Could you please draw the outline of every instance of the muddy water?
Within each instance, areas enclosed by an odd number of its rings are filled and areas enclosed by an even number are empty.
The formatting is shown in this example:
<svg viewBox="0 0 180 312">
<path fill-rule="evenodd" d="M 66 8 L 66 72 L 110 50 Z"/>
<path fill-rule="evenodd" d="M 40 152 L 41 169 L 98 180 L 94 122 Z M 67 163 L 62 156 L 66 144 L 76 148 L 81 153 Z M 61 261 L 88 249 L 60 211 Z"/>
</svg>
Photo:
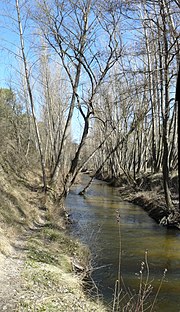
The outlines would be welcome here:
<svg viewBox="0 0 180 312">
<path fill-rule="evenodd" d="M 121 250 L 121 272 L 125 287 L 130 291 L 132 298 L 135 292 L 136 294 L 139 288 L 141 263 L 144 259 L 145 251 L 148 251 L 148 264 L 150 271 L 149 283 L 153 286 L 153 291 L 147 302 L 152 302 L 165 269 L 167 269 L 166 276 L 161 288 L 156 307 L 153 311 L 161 312 L 180 312 L 180 231 L 172 229 L 167 229 L 155 223 L 142 208 L 127 202 L 122 202 L 118 196 L 117 190 L 100 181 L 95 180 L 85 197 L 77 195 L 90 177 L 84 175 L 81 185 L 75 186 L 68 196 L 66 202 L 66 206 L 74 221 L 71 230 L 72 234 L 88 245 L 92 251 L 94 272 L 93 273 L 93 278 L 100 292 L 108 303 L 112 302 L 115 281 L 117 278 L 119 262 L 119 250 Z M 144 280 L 147 276 L 145 268 L 143 272 Z M 118 223 L 117 217 L 117 213 L 120 214 L 120 223 Z"/>
</svg>

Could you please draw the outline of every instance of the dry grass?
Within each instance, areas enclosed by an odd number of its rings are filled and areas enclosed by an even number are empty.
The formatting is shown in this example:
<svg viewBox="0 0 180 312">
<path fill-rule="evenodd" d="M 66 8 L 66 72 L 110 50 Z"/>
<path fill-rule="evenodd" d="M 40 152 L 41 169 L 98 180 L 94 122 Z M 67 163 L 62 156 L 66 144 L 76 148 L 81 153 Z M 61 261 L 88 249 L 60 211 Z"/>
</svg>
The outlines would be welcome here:
<svg viewBox="0 0 180 312">
<path fill-rule="evenodd" d="M 40 232 L 29 239 L 28 244 L 28 256 L 24 270 L 23 275 L 25 282 L 25 287 L 20 298 L 17 310 L 18 312 L 23 311 L 50 311 L 54 312 L 65 311 L 97 311 L 101 312 L 106 311 L 101 302 L 93 301 L 84 294 L 83 288 L 82 275 L 77 275 L 73 272 L 71 256 L 74 256 L 81 260 L 86 257 L 86 262 L 88 257 L 88 251 L 77 242 L 73 240 L 60 231 L 45 227 Z"/>
<path fill-rule="evenodd" d="M 148 260 L 148 255 L 146 250 L 144 261 L 142 261 L 138 277 L 139 281 L 139 290 L 135 293 L 130 290 L 130 288 L 126 288 L 122 276 L 121 281 L 117 280 L 115 284 L 115 294 L 113 306 L 112 312 L 116 312 L 145 312 L 145 311 L 149 312 L 153 312 L 156 306 L 159 293 L 166 275 L 167 270 L 165 269 L 157 289 L 155 289 L 153 285 L 153 281 L 150 276 L 150 270 Z M 117 293 L 119 283 L 121 286 Z"/>
<path fill-rule="evenodd" d="M 28 173 L 25 179 L 11 175 L 0 167 L 0 255 L 3 254 L 9 259 L 17 259 L 12 261 L 11 266 L 11 273 L 6 269 L 1 277 L 1 281 L 2 285 L 9 281 L 6 288 L 3 292 L 9 307 L 9 311 L 24 312 L 28 311 L 35 312 L 52 311 L 50 312 L 71 311 L 106 311 L 102 304 L 87 297 L 84 292 L 82 279 L 84 272 L 77 275 L 72 264 L 76 259 L 86 270 L 89 260 L 89 250 L 84 246 L 67 235 L 65 229 L 64 211 L 62 205 L 55 205 L 51 197 L 45 197 L 39 186 L 41 182 L 38 174 Z M 20 277 L 20 270 L 17 270 L 18 286 L 18 291 L 15 298 L 12 298 L 12 293 L 10 289 L 10 285 L 16 284 L 16 277 L 10 274 L 18 268 L 12 267 L 18 265 L 18 259 L 23 260 L 24 266 Z M 3 306 L 4 302 L 0 297 L 0 309 L 7 309 L 7 304 Z M 3 265 L 6 261 L 1 264 L 3 271 Z"/>
<path fill-rule="evenodd" d="M 13 254 L 13 249 L 12 245 L 11 245 L 9 240 L 4 234 L 2 229 L 0 229 L 0 255 L 1 253 L 6 256 L 11 256 L 9 255 Z"/>
</svg>

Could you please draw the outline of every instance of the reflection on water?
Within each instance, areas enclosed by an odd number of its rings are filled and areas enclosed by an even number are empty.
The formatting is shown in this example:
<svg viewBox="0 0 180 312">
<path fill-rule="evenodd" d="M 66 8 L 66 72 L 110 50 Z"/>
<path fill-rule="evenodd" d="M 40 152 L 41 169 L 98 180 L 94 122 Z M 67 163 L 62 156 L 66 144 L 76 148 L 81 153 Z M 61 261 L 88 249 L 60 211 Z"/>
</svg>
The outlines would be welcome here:
<svg viewBox="0 0 180 312">
<path fill-rule="evenodd" d="M 157 290 L 165 268 L 168 270 L 166 277 L 161 289 L 157 306 L 155 311 L 170 312 L 180 312 L 180 232 L 177 230 L 164 228 L 151 219 L 143 209 L 127 202 L 121 202 L 117 194 L 117 190 L 100 181 L 95 180 L 85 197 L 77 195 L 82 189 L 82 185 L 75 186 L 69 195 L 66 201 L 66 206 L 72 215 L 74 222 L 71 230 L 73 235 L 78 236 L 82 242 L 88 244 L 92 252 L 93 258 L 93 265 L 95 269 L 93 273 L 93 277 L 100 291 L 109 303 L 112 299 L 115 280 L 117 279 L 118 264 L 120 245 L 120 236 L 121 234 L 122 252 L 121 271 L 125 285 L 133 291 L 138 289 L 138 275 L 145 251 L 148 250 L 148 261 L 150 269 L 150 278 L 154 287 L 154 291 Z M 117 220 L 117 211 L 120 215 L 120 226 Z M 86 184 L 88 177 L 84 176 L 83 184 Z"/>
</svg>

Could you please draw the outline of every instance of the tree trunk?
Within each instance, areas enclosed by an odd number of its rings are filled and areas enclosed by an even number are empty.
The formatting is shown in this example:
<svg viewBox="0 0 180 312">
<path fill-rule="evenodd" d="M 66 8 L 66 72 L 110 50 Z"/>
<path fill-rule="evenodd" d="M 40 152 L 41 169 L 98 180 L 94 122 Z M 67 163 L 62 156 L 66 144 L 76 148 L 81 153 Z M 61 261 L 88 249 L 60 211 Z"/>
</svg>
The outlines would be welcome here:
<svg viewBox="0 0 180 312">
<path fill-rule="evenodd" d="M 28 70 L 27 61 L 24 49 L 24 42 L 22 26 L 20 13 L 19 2 L 20 1 L 16 0 L 16 8 L 18 20 L 19 34 L 21 47 L 21 51 L 24 65 L 25 75 L 27 87 L 28 92 L 30 101 L 31 109 L 32 114 L 34 123 L 35 130 L 37 142 L 40 156 L 41 165 L 43 180 L 43 189 L 45 193 L 47 189 L 47 182 L 45 168 L 45 164 L 41 140 L 38 126 L 35 114 L 34 108 L 34 104 L 32 92 L 30 83 L 29 74 Z"/>
<path fill-rule="evenodd" d="M 162 109 L 163 127 L 163 161 L 162 165 L 163 169 L 163 181 L 165 197 L 167 208 L 170 213 L 173 209 L 173 204 L 171 199 L 171 195 L 169 187 L 169 175 L 168 158 L 169 154 L 168 137 L 168 129 L 169 113 L 170 109 L 169 104 L 169 95 L 168 74 L 168 42 L 167 38 L 166 19 L 165 8 L 162 1 L 160 4 L 160 11 L 162 19 L 163 26 L 163 30 L 164 58 L 164 102 L 165 105 L 164 110 L 164 113 Z"/>
</svg>

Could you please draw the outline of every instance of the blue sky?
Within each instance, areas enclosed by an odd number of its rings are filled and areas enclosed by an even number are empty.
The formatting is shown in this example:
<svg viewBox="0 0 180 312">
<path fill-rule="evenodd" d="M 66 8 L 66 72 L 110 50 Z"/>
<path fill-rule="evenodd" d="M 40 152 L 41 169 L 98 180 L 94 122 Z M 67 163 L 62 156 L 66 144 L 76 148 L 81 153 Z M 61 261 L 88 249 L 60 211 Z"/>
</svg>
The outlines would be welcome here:
<svg viewBox="0 0 180 312">
<path fill-rule="evenodd" d="M 0 0 L 0 25 L 1 29 L 0 36 L 0 87 L 12 87 L 12 89 L 18 88 L 18 79 L 19 61 L 17 56 L 19 49 L 19 39 L 17 31 L 17 25 L 15 22 L 16 19 L 15 0 Z M 128 24 L 126 21 L 122 30 L 122 34 L 124 42 L 128 45 L 131 41 L 132 49 L 136 42 L 136 35 L 139 35 L 136 30 L 132 30 L 135 26 L 133 20 L 128 20 Z M 74 140 L 78 139 L 80 135 L 82 127 L 81 126 L 83 121 L 76 108 L 73 120 L 73 127 L 72 135 Z M 25 37 L 26 52 L 28 52 L 28 58 L 31 62 L 34 57 L 32 54 L 34 50 L 32 48 L 31 52 L 28 51 L 32 40 L 32 34 L 30 34 L 27 26 Z M 127 58 L 131 57 L 130 61 L 133 70 L 133 66 L 136 66 L 137 59 L 133 58 L 129 53 Z M 124 62 L 125 66 L 127 64 Z M 135 23 L 138 24 L 138 21 Z"/>
<path fill-rule="evenodd" d="M 7 5 L 5 0 L 3 4 L 2 0 L 0 3 L 0 25 L 1 29 L 0 38 L 0 69 L 1 67 L 0 74 L 0 87 L 11 87 L 13 89 L 19 86 L 15 84 L 18 83 L 18 75 L 17 71 L 19 68 L 18 57 L 15 55 L 18 54 L 19 46 L 19 39 L 17 31 L 17 24 L 13 21 L 17 19 L 15 7 L 14 8 L 15 1 L 11 2 Z M 78 141 L 82 131 L 83 120 L 80 114 L 77 109 L 75 109 L 72 124 L 72 134 L 73 140 Z M 28 31 L 25 35 L 25 42 L 26 48 L 29 48 L 31 37 Z M 129 36 L 132 37 L 132 35 L 129 31 Z"/>
<path fill-rule="evenodd" d="M 14 90 L 18 88 L 19 79 L 19 75 L 18 71 L 20 70 L 20 64 L 18 55 L 19 53 L 19 36 L 17 30 L 16 15 L 16 11 L 14 5 L 15 1 L 9 3 L 1 0 L 0 3 L 0 26 L 1 30 L 0 35 L 0 88 L 10 88 L 10 87 Z M 82 125 L 83 121 L 77 109 L 75 109 L 72 124 L 72 137 L 75 142 L 79 141 L 82 129 Z M 33 57 L 30 53 L 29 47 L 31 38 L 31 34 L 25 32 L 25 40 L 26 52 L 28 52 L 28 56 Z M 37 115 L 39 115 L 38 110 L 37 104 L 36 107 Z"/>
<path fill-rule="evenodd" d="M 0 30 L 1 28 L 0 37 L 0 87 L 8 87 L 10 83 L 10 80 L 14 80 L 12 76 L 13 76 L 13 69 L 16 67 L 17 63 L 16 58 L 14 53 L 17 53 L 17 46 L 18 38 L 16 33 L 15 32 L 14 22 L 13 20 L 15 16 L 15 13 L 13 9 L 12 2 L 9 4 L 3 3 L 6 1 L 1 1 L 0 4 Z"/>
</svg>

